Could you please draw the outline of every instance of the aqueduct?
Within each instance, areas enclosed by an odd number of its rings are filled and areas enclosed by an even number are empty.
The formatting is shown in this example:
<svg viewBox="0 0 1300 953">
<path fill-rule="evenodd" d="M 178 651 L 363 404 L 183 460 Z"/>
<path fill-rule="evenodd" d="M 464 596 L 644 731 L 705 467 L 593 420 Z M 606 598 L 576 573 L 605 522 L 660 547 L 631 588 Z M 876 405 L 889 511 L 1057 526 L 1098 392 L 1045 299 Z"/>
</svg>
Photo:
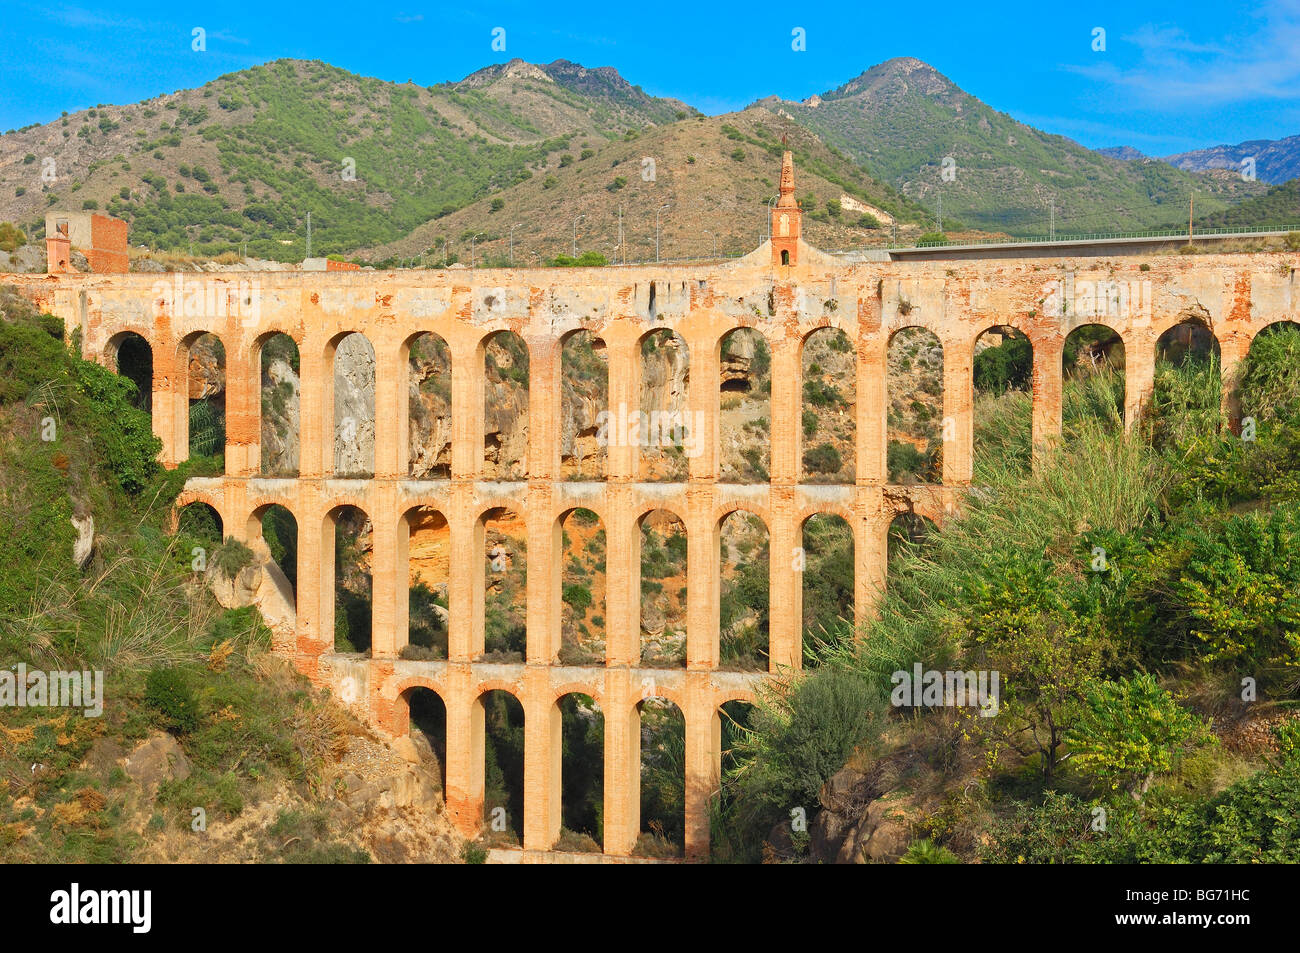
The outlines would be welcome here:
<svg viewBox="0 0 1300 953">
<path fill-rule="evenodd" d="M 775 208 L 773 238 L 752 254 L 731 262 L 598 268 L 368 272 L 3 276 L 81 335 L 83 353 L 112 366 L 123 334 L 139 334 L 152 351 L 152 416 L 166 466 L 186 459 L 187 343 L 204 331 L 221 338 L 226 360 L 225 474 L 189 480 L 177 504 L 208 503 L 228 533 L 253 543 L 262 531 L 256 515 L 271 503 L 284 506 L 299 523 L 296 631 L 274 645 L 316 683 L 329 687 L 383 733 L 404 734 L 413 687 L 437 692 L 446 710 L 446 803 L 467 835 L 480 829 L 484 792 L 484 694 L 499 689 L 517 697 L 524 711 L 523 847 L 548 850 L 560 835 L 560 698 L 574 691 L 596 698 L 604 714 L 603 850 L 627 855 L 639 834 L 639 703 L 653 695 L 674 701 L 685 719 L 686 850 L 691 857 L 707 853 L 709 804 L 719 781 L 720 706 L 753 698 L 760 679 L 801 665 L 799 548 L 803 523 L 815 513 L 839 514 L 852 527 L 856 613 L 866 613 L 885 582 L 887 528 L 902 510 L 941 520 L 972 480 L 972 368 L 976 339 L 993 326 L 1023 331 L 1032 346 L 1032 436 L 1038 452 L 1061 434 L 1062 352 L 1069 331 L 1086 323 L 1109 326 L 1124 341 L 1125 419 L 1132 422 L 1153 387 L 1156 340 L 1189 319 L 1209 328 L 1218 344 L 1225 380 L 1261 328 L 1299 319 L 1295 254 L 1003 260 L 850 263 L 819 253 L 800 239 L 793 202 Z M 636 445 L 610 442 L 604 480 L 564 479 L 561 474 L 559 361 L 565 339 L 589 330 L 606 344 L 610 408 L 638 407 L 640 341 L 662 327 L 682 336 L 691 355 L 687 405 L 700 431 L 685 481 L 639 483 Z M 941 485 L 892 485 L 888 482 L 886 356 L 891 336 L 908 326 L 928 329 L 942 342 L 944 440 Z M 801 350 L 811 333 L 826 327 L 842 329 L 853 344 L 856 458 L 851 486 L 801 481 Z M 724 671 L 719 652 L 718 527 L 740 508 L 761 516 L 771 537 L 769 674 Z M 761 332 L 772 353 L 770 479 L 760 484 L 723 483 L 718 470 L 719 365 L 722 339 L 738 327 Z M 687 656 L 684 670 L 639 665 L 639 518 L 655 508 L 677 513 L 687 529 Z M 560 519 L 579 506 L 597 513 L 607 533 L 607 638 L 604 665 L 560 665 Z M 446 661 L 401 659 L 407 631 L 406 517 L 419 507 L 434 507 L 449 523 L 452 564 Z M 526 520 L 526 657 L 519 664 L 484 661 L 484 513 L 507 506 Z M 529 357 L 526 479 L 499 483 L 484 478 L 484 342 L 505 329 L 523 337 Z M 449 479 L 415 480 L 408 477 L 407 359 L 412 340 L 424 331 L 438 334 L 450 350 L 452 435 Z M 260 476 L 258 348 L 276 332 L 296 342 L 301 360 L 301 460 L 296 478 Z M 333 510 L 345 504 L 361 509 L 373 526 L 373 636 L 369 655 L 337 653 L 333 641 Z M 332 352 L 352 332 L 366 335 L 375 355 L 374 474 L 368 479 L 335 476 Z"/>
</svg>

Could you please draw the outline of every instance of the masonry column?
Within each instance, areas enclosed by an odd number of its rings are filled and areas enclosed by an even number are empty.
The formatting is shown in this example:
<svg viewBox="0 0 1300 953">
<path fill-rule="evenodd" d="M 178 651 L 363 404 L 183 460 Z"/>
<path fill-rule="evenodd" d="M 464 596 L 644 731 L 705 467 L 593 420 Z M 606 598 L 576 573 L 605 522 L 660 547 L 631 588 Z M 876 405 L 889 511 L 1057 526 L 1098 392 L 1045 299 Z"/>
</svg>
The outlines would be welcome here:
<svg viewBox="0 0 1300 953">
<path fill-rule="evenodd" d="M 178 386 L 182 385 L 185 375 L 178 374 L 177 365 L 176 345 L 169 335 L 158 334 L 156 338 L 148 342 L 151 350 L 152 374 L 150 402 L 153 433 L 162 441 L 162 448 L 158 460 L 164 467 L 171 469 L 186 458 L 188 448 L 177 445 L 175 418 Z M 188 412 L 188 394 L 182 394 L 178 397 L 185 400 L 186 412 Z"/>
<path fill-rule="evenodd" d="M 796 332 L 771 341 L 772 352 L 770 417 L 771 451 L 771 482 L 775 485 L 794 484 L 800 481 L 800 446 L 802 431 L 800 424 L 801 386 L 800 340 Z"/>
<path fill-rule="evenodd" d="M 525 751 L 524 760 L 524 808 L 523 845 L 525 850 L 549 850 L 559 837 L 561 820 L 560 780 L 562 744 L 562 717 L 558 706 L 550 696 L 548 668 L 530 665 L 524 672 Z"/>
<path fill-rule="evenodd" d="M 604 704 L 604 732 L 603 853 L 621 856 L 630 855 L 638 838 L 640 824 L 639 811 L 640 747 L 639 714 L 636 708 L 639 688 L 632 672 L 626 669 L 607 670 Z"/>
<path fill-rule="evenodd" d="M 484 449 L 484 394 L 485 364 L 476 338 L 458 336 L 447 342 L 452 355 L 452 448 L 451 472 L 453 479 L 479 479 L 483 471 Z"/>
<path fill-rule="evenodd" d="M 468 662 L 483 650 L 483 625 L 485 569 L 484 564 L 485 557 L 479 545 L 483 536 L 473 499 L 474 489 L 471 483 L 455 483 L 451 490 L 451 503 L 446 514 L 449 524 L 449 537 L 451 565 L 457 568 L 449 574 L 449 620 L 448 625 L 449 659 L 454 662 Z"/>
<path fill-rule="evenodd" d="M 296 606 L 297 610 L 297 651 L 300 669 L 306 672 L 304 664 L 308 659 L 313 670 L 319 655 L 333 648 L 333 618 L 329 618 L 327 627 L 322 601 L 325 597 L 321 584 L 323 570 L 322 563 L 324 556 L 322 544 L 323 537 L 318 485 L 299 480 L 296 484 L 297 502 L 292 514 L 297 524 Z"/>
<path fill-rule="evenodd" d="M 711 333 L 700 333 L 688 337 L 689 357 L 689 407 L 691 415 L 688 425 L 693 456 L 688 456 L 689 480 L 716 480 L 718 475 L 718 460 L 717 456 L 719 403 L 719 368 L 715 348 L 716 343 Z"/>
<path fill-rule="evenodd" d="M 855 584 L 855 624 L 859 630 L 876 615 L 879 601 L 887 586 L 888 556 L 888 533 L 892 520 L 892 512 L 884 509 L 882 495 L 879 490 L 873 490 L 861 495 L 854 524 Z"/>
<path fill-rule="evenodd" d="M 1154 342 L 1149 328 L 1130 329 L 1123 335 L 1125 363 L 1125 393 L 1124 424 L 1126 432 L 1131 430 L 1139 419 L 1153 392 L 1155 356 Z"/>
<path fill-rule="evenodd" d="M 878 485 L 888 481 L 887 454 L 887 359 L 888 336 L 879 326 L 879 300 L 863 299 L 859 312 L 859 330 L 856 348 L 857 421 L 855 426 L 857 449 L 856 479 L 859 484 Z"/>
<path fill-rule="evenodd" d="M 638 664 L 640 653 L 639 627 L 640 615 L 640 530 L 633 516 L 631 487 L 626 484 L 608 484 L 606 490 L 606 613 L 607 625 L 606 666 L 634 666 Z"/>
<path fill-rule="evenodd" d="M 406 368 L 400 358 L 398 346 L 386 334 L 377 334 L 372 344 L 375 354 L 375 414 L 374 473 L 376 478 L 382 480 L 403 479 L 407 472 L 407 461 L 399 459 L 399 449 L 402 442 L 398 429 L 399 419 L 407 416 L 401 412 L 402 405 L 408 403 Z"/>
<path fill-rule="evenodd" d="M 802 574 L 799 568 L 803 566 L 796 488 L 774 486 L 771 491 L 769 539 L 769 670 L 774 673 L 783 668 L 798 668 L 801 661 L 801 626 L 800 611 Z"/>
<path fill-rule="evenodd" d="M 1063 364 L 1063 340 L 1057 333 L 1031 339 L 1032 353 L 1032 447 L 1033 465 L 1035 469 L 1042 465 L 1044 454 L 1060 441 L 1062 428 Z"/>
<path fill-rule="evenodd" d="M 527 548 L 526 561 L 526 658 L 529 665 L 549 665 L 559 649 L 559 628 L 560 559 L 562 555 L 562 531 L 553 513 L 553 487 L 549 482 L 529 481 L 525 513 Z"/>
<path fill-rule="evenodd" d="M 687 669 L 694 670 L 716 668 L 719 660 L 719 618 L 720 588 L 718 543 L 713 518 L 713 486 L 691 484 L 687 490 L 687 503 L 684 521 L 687 528 L 687 578 L 688 596 L 687 619 Z"/>
<path fill-rule="evenodd" d="M 446 784 L 445 801 L 447 812 L 458 831 L 467 838 L 475 837 L 481 828 L 484 792 L 484 713 L 478 699 L 474 696 L 468 668 L 456 666 L 448 669 L 445 703 L 447 718 Z"/>
<path fill-rule="evenodd" d="M 327 360 L 325 353 L 327 342 L 322 335 L 308 334 L 298 341 L 300 366 L 299 459 L 299 478 L 318 479 L 333 471 L 333 441 L 332 437 L 333 401 L 333 360 Z"/>
<path fill-rule="evenodd" d="M 1249 353 L 1251 340 L 1245 332 L 1234 330 L 1227 333 L 1219 340 L 1221 372 L 1221 412 L 1231 432 L 1240 435 L 1242 415 L 1238 390 L 1236 385 L 1241 363 Z"/>
<path fill-rule="evenodd" d="M 399 518 L 396 512 L 396 485 L 389 481 L 375 480 L 370 482 L 372 507 L 371 519 L 373 548 L 372 559 L 372 659 L 392 659 L 396 655 L 398 639 L 395 629 L 398 602 L 407 603 L 408 589 L 405 578 L 405 566 L 398 566 L 398 528 Z"/>
<path fill-rule="evenodd" d="M 561 392 L 560 343 L 552 338 L 541 336 L 528 338 L 529 359 L 527 476 L 531 480 L 557 480 L 560 474 L 562 397 Z"/>
<path fill-rule="evenodd" d="M 688 859 L 701 860 L 708 858 L 710 844 L 709 803 L 720 786 L 719 757 L 721 745 L 721 724 L 711 702 L 711 695 L 705 673 L 690 673 L 684 710 L 686 738 L 685 767 L 685 852 Z"/>
<path fill-rule="evenodd" d="M 607 479 L 612 482 L 637 481 L 639 474 L 639 446 L 628 438 L 628 414 L 640 411 L 640 349 L 637 338 L 638 327 L 626 322 L 617 322 L 602 331 L 608 362 L 609 415 L 606 422 Z"/>
<path fill-rule="evenodd" d="M 943 341 L 943 373 L 944 383 L 943 406 L 944 419 L 942 423 L 944 440 L 943 447 L 942 482 L 948 486 L 969 484 L 972 478 L 973 465 L 972 454 L 973 437 L 972 430 L 973 383 L 972 360 L 972 343 L 964 337 Z"/>
</svg>

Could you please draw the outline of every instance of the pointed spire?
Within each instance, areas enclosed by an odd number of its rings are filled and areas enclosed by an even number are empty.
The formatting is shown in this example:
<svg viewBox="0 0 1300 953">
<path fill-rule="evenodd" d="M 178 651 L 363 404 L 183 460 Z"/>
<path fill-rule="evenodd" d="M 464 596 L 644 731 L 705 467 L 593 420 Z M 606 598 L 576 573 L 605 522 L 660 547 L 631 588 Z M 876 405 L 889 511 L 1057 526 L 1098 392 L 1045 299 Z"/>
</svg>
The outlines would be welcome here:
<svg viewBox="0 0 1300 953">
<path fill-rule="evenodd" d="M 783 155 L 779 189 L 780 195 L 777 204 L 777 208 L 793 208 L 798 206 L 794 196 L 794 169 L 792 151 L 786 150 Z"/>
</svg>

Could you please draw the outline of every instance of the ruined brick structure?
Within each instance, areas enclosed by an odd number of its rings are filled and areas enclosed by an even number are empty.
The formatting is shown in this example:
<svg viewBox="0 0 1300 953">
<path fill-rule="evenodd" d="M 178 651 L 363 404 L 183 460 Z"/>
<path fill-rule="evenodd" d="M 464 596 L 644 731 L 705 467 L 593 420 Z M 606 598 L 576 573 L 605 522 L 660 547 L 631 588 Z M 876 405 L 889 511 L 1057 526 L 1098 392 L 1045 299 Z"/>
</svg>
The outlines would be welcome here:
<svg viewBox="0 0 1300 953">
<path fill-rule="evenodd" d="M 686 734 L 686 847 L 692 857 L 708 851 L 708 801 L 718 787 L 721 704 L 752 699 L 763 674 L 719 671 L 719 524 L 741 508 L 761 516 L 770 534 L 770 674 L 801 665 L 801 579 L 792 559 L 808 517 L 829 512 L 846 518 L 855 537 L 856 613 L 867 613 L 885 581 L 887 529 L 896 513 L 909 508 L 936 520 L 953 509 L 972 476 L 972 365 L 976 339 L 993 326 L 1023 330 L 1033 346 L 1033 440 L 1039 452 L 1061 433 L 1062 343 L 1080 324 L 1106 324 L 1122 337 L 1126 355 L 1126 420 L 1133 421 L 1152 388 L 1156 340 L 1185 319 L 1204 323 L 1218 340 L 1226 379 L 1262 327 L 1299 317 L 1295 254 L 1105 258 L 848 264 L 803 244 L 786 164 L 770 244 L 732 262 L 609 268 L 232 274 L 200 276 L 210 293 L 191 308 L 164 292 L 173 275 L 4 276 L 47 310 L 81 331 L 84 353 L 111 366 L 125 333 L 145 337 L 153 353 L 153 425 L 169 466 L 187 454 L 187 349 L 205 331 L 221 337 L 226 353 L 227 419 L 224 477 L 190 480 L 177 505 L 205 501 L 219 513 L 226 533 L 260 545 L 262 511 L 273 503 L 291 510 L 299 526 L 296 634 L 274 646 L 318 684 L 332 688 L 381 731 L 398 736 L 408 729 L 407 691 L 421 685 L 439 694 L 447 710 L 446 805 L 465 833 L 479 829 L 484 789 L 484 692 L 499 688 L 517 697 L 525 713 L 524 846 L 546 850 L 560 831 L 560 697 L 574 691 L 594 696 L 605 716 L 604 851 L 627 855 L 639 832 L 639 704 L 649 693 L 673 700 L 684 714 Z M 689 480 L 674 484 L 638 483 L 636 446 L 609 446 L 606 479 L 580 483 L 560 479 L 560 349 L 567 336 L 586 328 L 606 343 L 610 408 L 639 407 L 640 341 L 657 328 L 671 328 L 690 346 L 689 408 L 700 415 L 703 452 L 689 460 Z M 913 325 L 931 330 L 943 344 L 943 486 L 888 485 L 886 349 L 894 332 Z M 856 352 L 856 484 L 801 484 L 801 350 L 810 333 L 826 326 L 844 330 Z M 757 486 L 718 481 L 719 355 L 723 336 L 741 326 L 763 333 L 772 355 L 770 482 Z M 640 517 L 663 508 L 682 518 L 688 531 L 687 663 L 684 670 L 639 669 Z M 604 666 L 560 666 L 560 519 L 579 506 L 596 511 L 607 532 L 607 654 Z M 484 517 L 497 506 L 524 514 L 527 527 L 527 650 L 524 664 L 484 663 Z M 398 657 L 406 638 L 408 517 L 419 507 L 435 507 L 450 522 L 451 565 L 448 661 L 409 661 Z M 511 483 L 484 481 L 485 341 L 501 329 L 518 332 L 529 348 L 528 479 Z M 450 480 L 408 479 L 408 351 L 420 332 L 440 334 L 451 352 L 453 438 Z M 359 481 L 334 478 L 333 354 L 342 337 L 364 333 L 376 353 L 375 477 Z M 278 331 L 296 340 L 301 356 L 301 467 L 295 480 L 259 477 L 259 347 Z M 359 507 L 373 523 L 373 657 L 334 652 L 334 511 L 345 504 Z"/>
</svg>

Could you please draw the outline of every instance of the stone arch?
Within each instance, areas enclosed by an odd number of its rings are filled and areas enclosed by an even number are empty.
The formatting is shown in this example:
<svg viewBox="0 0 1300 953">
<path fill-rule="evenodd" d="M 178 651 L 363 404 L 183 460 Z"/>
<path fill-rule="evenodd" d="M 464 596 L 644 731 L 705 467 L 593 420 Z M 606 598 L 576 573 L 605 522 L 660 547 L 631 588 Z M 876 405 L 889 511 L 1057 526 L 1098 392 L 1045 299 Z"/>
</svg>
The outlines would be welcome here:
<svg viewBox="0 0 1300 953">
<path fill-rule="evenodd" d="M 634 751 L 638 782 L 637 812 L 639 816 L 639 833 L 634 853 L 656 856 L 681 855 L 685 847 L 686 803 L 685 780 L 686 754 L 686 725 L 683 707 L 664 693 L 643 698 L 632 709 L 629 735 Z"/>
<path fill-rule="evenodd" d="M 1234 428 L 1244 435 L 1246 431 L 1239 429 L 1248 426 L 1253 431 L 1266 422 L 1281 423 L 1285 426 L 1294 426 L 1294 412 L 1254 393 L 1253 373 L 1262 354 L 1267 355 L 1270 350 L 1281 350 L 1278 356 L 1290 363 L 1292 355 L 1300 352 L 1300 322 L 1292 320 L 1280 320 L 1265 324 L 1251 337 L 1247 351 L 1233 375 L 1231 396 L 1234 405 L 1231 410 L 1235 423 Z"/>
<path fill-rule="evenodd" d="M 717 555 L 719 627 L 718 668 L 748 671 L 767 671 L 770 654 L 771 545 L 768 528 L 762 516 L 737 506 L 714 523 L 713 544 Z"/>
<path fill-rule="evenodd" d="M 109 365 L 116 373 L 129 379 L 136 385 L 137 393 L 132 403 L 138 408 L 153 415 L 154 350 L 152 343 L 144 334 L 134 330 L 123 330 L 113 335 L 106 344 L 105 352 Z"/>
<path fill-rule="evenodd" d="M 484 840 L 492 846 L 518 846 L 522 840 L 524 828 L 525 794 L 525 709 L 514 687 L 486 681 L 475 696 L 471 713 L 471 766 L 475 772 L 470 790 L 482 792 Z"/>
<path fill-rule="evenodd" d="M 888 436 L 887 459 L 890 484 L 941 483 L 943 468 L 944 344 L 936 332 L 919 323 L 895 329 L 890 335 L 887 348 L 887 410 Z"/>
<path fill-rule="evenodd" d="M 261 475 L 269 477 L 296 477 L 300 471 L 302 446 L 301 407 L 301 359 L 299 342 L 290 334 L 282 330 L 270 330 L 258 335 L 253 344 L 254 365 L 257 369 L 259 389 L 258 409 L 259 439 L 258 468 Z"/>
<path fill-rule="evenodd" d="M 926 542 L 939 529 L 932 519 L 914 510 L 909 509 L 896 514 L 889 523 L 887 539 L 887 558 L 890 565 L 903 553 L 923 548 Z"/>
<path fill-rule="evenodd" d="M 406 368 L 408 399 L 399 402 L 398 415 L 399 459 L 406 461 L 406 472 L 412 479 L 449 479 L 451 474 L 453 405 L 452 390 L 452 352 L 445 338 L 433 331 L 420 331 L 407 338 L 401 345 L 399 363 Z"/>
<path fill-rule="evenodd" d="M 443 791 L 447 790 L 447 707 L 443 693 L 432 684 L 421 681 L 412 684 L 403 684 L 398 697 L 405 705 L 399 706 L 403 723 L 397 727 L 400 733 L 405 733 L 416 745 L 417 753 L 422 753 L 423 744 L 427 743 L 429 751 L 437 761 Z"/>
<path fill-rule="evenodd" d="M 1123 427 L 1125 423 L 1126 379 L 1126 344 L 1121 333 L 1103 320 L 1077 325 L 1067 335 L 1062 346 L 1062 436 L 1067 440 L 1090 421 L 1102 421 L 1107 427 Z"/>
<path fill-rule="evenodd" d="M 560 341 L 561 414 L 559 464 L 562 478 L 573 480 L 604 480 L 608 472 L 609 368 L 605 342 L 593 331 L 580 327 L 565 334 Z"/>
<path fill-rule="evenodd" d="M 173 512 L 175 521 L 173 531 L 188 537 L 204 550 L 205 556 L 221 545 L 225 538 L 223 521 L 220 513 L 216 506 L 204 499 L 195 498 L 183 503 L 178 500 Z M 206 557 L 201 563 L 206 564 Z M 192 554 L 197 559 L 198 554 Z"/>
<path fill-rule="evenodd" d="M 1199 313 L 1185 313 L 1161 333 L 1155 342 L 1155 359 L 1157 364 L 1164 363 L 1182 366 L 1190 361 L 1197 362 L 1220 361 L 1221 351 L 1218 339 L 1206 318 Z"/>
<path fill-rule="evenodd" d="M 840 328 L 826 326 L 811 330 L 800 342 L 800 419 L 797 432 L 802 482 L 852 485 L 856 478 L 856 353 L 849 335 Z"/>
<path fill-rule="evenodd" d="M 396 647 L 401 658 L 421 660 L 439 660 L 449 658 L 449 644 L 451 565 L 451 533 L 449 521 L 441 508 L 432 505 L 418 504 L 406 509 L 400 518 L 397 535 L 397 564 L 406 581 L 407 597 L 406 626 L 398 626 Z"/>
<path fill-rule="evenodd" d="M 473 615 L 475 628 L 472 650 L 475 656 L 493 660 L 523 662 L 527 656 L 527 586 L 526 527 L 521 510 L 494 504 L 481 512 L 475 524 L 475 569 L 479 575 L 474 591 L 476 602 Z"/>
<path fill-rule="evenodd" d="M 990 325 L 977 335 L 972 346 L 972 383 L 973 387 L 972 436 L 973 465 L 977 473 L 1012 465 L 1028 470 L 1032 452 L 1034 347 L 1029 337 L 1013 325 Z"/>
<path fill-rule="evenodd" d="M 322 519 L 321 527 L 320 566 L 321 617 L 323 625 L 329 626 L 335 651 L 368 653 L 372 644 L 373 578 L 361 556 L 369 550 L 373 536 L 372 524 L 368 515 L 361 507 L 349 502 L 337 502 L 329 508 Z"/>
<path fill-rule="evenodd" d="M 687 455 L 695 437 L 689 410 L 690 349 L 684 338 L 670 327 L 654 327 L 638 338 L 638 364 L 640 371 L 639 424 L 634 430 L 630 424 L 628 438 L 638 446 L 638 475 L 642 482 L 680 482 L 686 480 L 689 470 Z"/>
<path fill-rule="evenodd" d="M 484 397 L 483 463 L 485 479 L 501 481 L 523 480 L 528 478 L 528 441 L 530 352 L 526 340 L 514 330 L 504 329 L 488 332 L 478 344 L 479 366 L 483 372 L 482 384 Z"/>
<path fill-rule="evenodd" d="M 607 655 L 606 597 L 607 593 L 606 565 L 607 539 L 605 527 L 598 513 L 585 507 L 571 507 L 560 514 L 553 523 L 552 534 L 555 565 L 551 573 L 553 615 L 559 629 L 552 634 L 552 646 L 558 646 L 559 663 L 569 665 L 604 665 Z"/>
<path fill-rule="evenodd" d="M 604 747 L 605 717 L 597 698 L 584 692 L 567 691 L 558 696 L 551 710 L 551 740 L 552 776 L 557 782 L 551 805 L 560 815 L 558 850 L 600 850 L 604 841 L 603 832 L 605 770 Z"/>
<path fill-rule="evenodd" d="M 719 482 L 738 483 L 768 483 L 770 479 L 771 457 L 771 349 L 764 334 L 752 327 L 738 327 L 723 333 L 715 346 L 715 362 L 719 369 L 716 439 L 718 444 Z"/>
<path fill-rule="evenodd" d="M 223 340 L 218 334 L 208 331 L 194 331 L 181 338 L 176 347 L 176 380 L 174 390 L 177 459 L 187 459 L 194 456 L 220 458 L 224 469 L 226 421 L 226 377 L 227 371 L 226 348 Z"/>
<path fill-rule="evenodd" d="M 819 651 L 852 636 L 855 622 L 855 540 L 850 520 L 839 514 L 822 511 L 810 515 L 801 522 L 802 577 L 799 592 L 799 618 L 803 662 L 805 666 L 817 664 Z"/>
<path fill-rule="evenodd" d="M 685 522 L 670 510 L 655 507 L 637 517 L 633 543 L 637 551 L 640 570 L 640 658 L 642 666 L 685 668 L 687 655 L 688 557 L 689 541 Z"/>
</svg>

